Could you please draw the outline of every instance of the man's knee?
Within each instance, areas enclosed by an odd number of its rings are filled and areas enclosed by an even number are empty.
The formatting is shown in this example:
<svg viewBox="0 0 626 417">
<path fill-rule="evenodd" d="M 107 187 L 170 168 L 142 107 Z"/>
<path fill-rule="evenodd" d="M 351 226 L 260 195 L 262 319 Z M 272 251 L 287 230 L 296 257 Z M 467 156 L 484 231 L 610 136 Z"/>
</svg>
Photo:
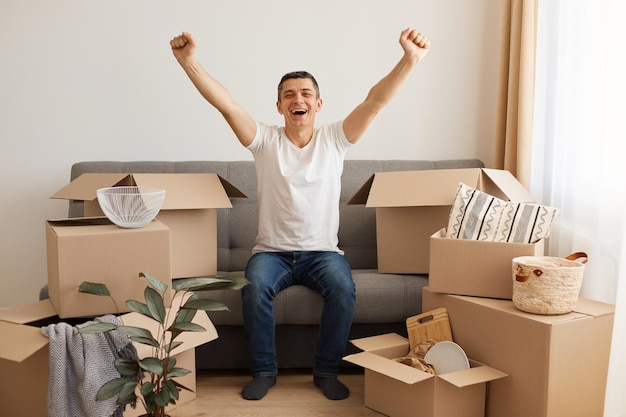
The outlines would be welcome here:
<svg viewBox="0 0 626 417">
<path fill-rule="evenodd" d="M 260 252 L 253 255 L 248 262 L 246 267 L 245 274 L 250 283 L 241 290 L 244 297 L 248 294 L 258 297 L 273 299 L 283 286 L 285 281 L 288 277 L 280 257 L 273 253 Z"/>
<path fill-rule="evenodd" d="M 330 253 L 324 260 L 324 266 L 323 270 L 326 275 L 322 280 L 327 289 L 340 298 L 350 300 L 354 300 L 356 290 L 352 275 L 350 266 L 343 256 L 337 253 Z"/>
</svg>

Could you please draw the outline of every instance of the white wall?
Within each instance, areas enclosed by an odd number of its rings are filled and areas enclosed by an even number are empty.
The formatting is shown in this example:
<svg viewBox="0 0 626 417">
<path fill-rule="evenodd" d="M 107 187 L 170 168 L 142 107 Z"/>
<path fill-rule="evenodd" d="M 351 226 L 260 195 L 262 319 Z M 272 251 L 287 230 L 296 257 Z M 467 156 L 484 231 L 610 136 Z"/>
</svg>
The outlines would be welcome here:
<svg viewBox="0 0 626 417">
<path fill-rule="evenodd" d="M 282 73 L 303 68 L 313 73 L 320 83 L 324 107 L 318 118 L 319 124 L 343 117 L 364 97 L 370 87 L 390 70 L 402 53 L 397 40 L 401 29 L 414 25 L 428 34 L 433 48 L 393 103 L 381 113 L 365 137 L 349 154 L 349 159 L 442 159 L 478 157 L 491 166 L 494 134 L 501 5 L 500 0 L 365 0 L 353 1 L 319 0 L 313 3 L 297 3 L 285 0 L 185 1 L 137 0 L 88 1 L 84 0 L 0 0 L 0 231 L 0 309 L 36 300 L 39 288 L 46 282 L 44 219 L 66 216 L 67 202 L 50 200 L 49 196 L 68 182 L 71 163 L 82 160 L 250 160 L 248 152 L 240 146 L 220 116 L 201 99 L 176 63 L 169 48 L 169 39 L 183 30 L 194 33 L 199 43 L 199 57 L 208 71 L 225 84 L 254 117 L 272 123 L 282 122 L 275 109 L 276 85 Z"/>
</svg>

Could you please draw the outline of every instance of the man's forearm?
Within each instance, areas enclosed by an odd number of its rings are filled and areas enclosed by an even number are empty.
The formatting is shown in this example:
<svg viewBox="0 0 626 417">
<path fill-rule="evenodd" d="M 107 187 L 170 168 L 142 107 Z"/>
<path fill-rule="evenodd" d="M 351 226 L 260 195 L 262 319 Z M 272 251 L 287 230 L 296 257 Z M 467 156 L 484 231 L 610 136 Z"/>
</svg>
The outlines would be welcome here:
<svg viewBox="0 0 626 417">
<path fill-rule="evenodd" d="M 379 112 L 385 105 L 389 103 L 409 76 L 419 61 L 418 57 L 408 56 L 405 54 L 387 76 L 383 78 L 375 85 L 371 88 L 366 99 L 370 104 L 372 111 Z"/>
<path fill-rule="evenodd" d="M 219 111 L 223 113 L 227 113 L 227 110 L 230 105 L 234 104 L 229 91 L 221 84 L 207 73 L 201 65 L 194 59 L 187 62 L 179 63 L 189 78 L 196 88 L 205 99 Z"/>
</svg>

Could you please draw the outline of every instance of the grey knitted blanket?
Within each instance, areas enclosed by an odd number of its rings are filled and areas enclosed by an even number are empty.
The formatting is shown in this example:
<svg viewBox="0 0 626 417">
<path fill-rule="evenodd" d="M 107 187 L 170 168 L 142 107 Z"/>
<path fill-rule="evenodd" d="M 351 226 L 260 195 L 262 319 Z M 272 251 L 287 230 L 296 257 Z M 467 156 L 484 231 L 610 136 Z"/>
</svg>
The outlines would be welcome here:
<svg viewBox="0 0 626 417">
<path fill-rule="evenodd" d="M 96 322 L 105 322 L 122 325 L 118 318 L 112 315 L 107 315 L 77 326 L 61 323 L 49 325 L 41 329 L 42 333 L 49 338 L 49 373 L 48 396 L 48 417 L 101 417 L 105 416 L 122 417 L 123 409 L 116 404 L 116 397 L 102 401 L 96 401 L 96 393 L 103 384 L 120 376 L 114 365 L 114 359 L 121 357 L 137 358 L 137 352 L 126 335 L 115 330 L 100 334 L 79 334 L 78 328 Z"/>
</svg>

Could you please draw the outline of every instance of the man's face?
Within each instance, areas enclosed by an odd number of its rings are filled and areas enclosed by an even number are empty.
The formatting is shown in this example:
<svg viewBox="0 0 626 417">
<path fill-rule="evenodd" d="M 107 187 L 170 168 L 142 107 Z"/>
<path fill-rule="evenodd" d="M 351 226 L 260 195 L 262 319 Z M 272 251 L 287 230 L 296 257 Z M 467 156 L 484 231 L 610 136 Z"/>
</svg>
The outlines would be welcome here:
<svg viewBox="0 0 626 417">
<path fill-rule="evenodd" d="M 277 105 L 278 112 L 285 117 L 285 123 L 300 126 L 311 124 L 312 125 L 314 121 L 315 115 L 321 108 L 322 104 L 322 100 L 318 97 L 312 81 L 307 78 L 295 78 L 286 80 L 283 85 Z"/>
</svg>

